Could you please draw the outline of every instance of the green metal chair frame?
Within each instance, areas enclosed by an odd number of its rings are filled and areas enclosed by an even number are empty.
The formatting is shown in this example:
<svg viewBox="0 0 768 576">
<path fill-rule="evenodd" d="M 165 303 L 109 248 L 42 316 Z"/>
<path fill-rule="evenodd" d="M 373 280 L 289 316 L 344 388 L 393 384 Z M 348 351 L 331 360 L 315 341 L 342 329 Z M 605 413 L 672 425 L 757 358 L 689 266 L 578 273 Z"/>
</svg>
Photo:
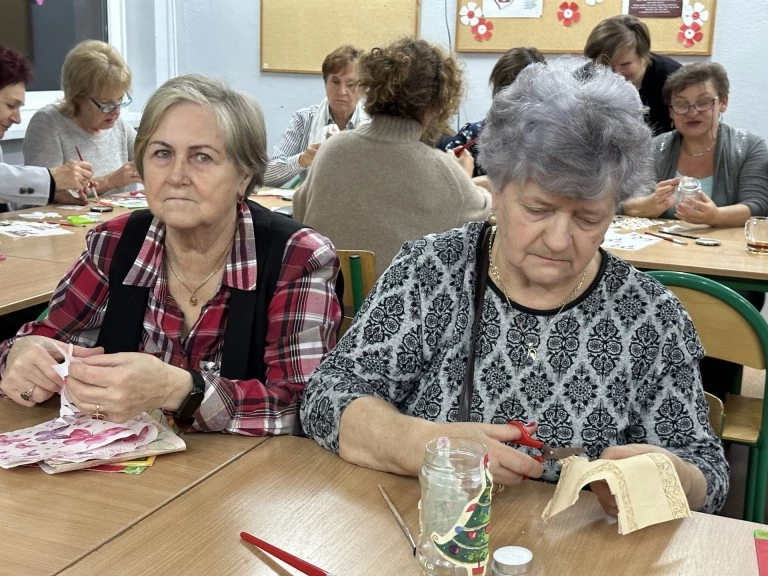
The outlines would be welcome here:
<svg viewBox="0 0 768 576">
<path fill-rule="evenodd" d="M 336 250 L 340 260 L 341 271 L 345 280 L 344 300 L 342 304 L 344 316 L 341 328 L 341 335 L 346 331 L 360 308 L 376 280 L 376 261 L 374 252 L 360 250 Z"/>
<path fill-rule="evenodd" d="M 745 334 L 743 340 L 732 343 L 736 347 L 743 346 L 751 340 L 762 353 L 762 365 L 758 364 L 751 366 L 758 369 L 765 369 L 768 362 L 768 323 L 756 308 L 743 297 L 732 289 L 708 278 L 684 272 L 666 271 L 652 271 L 647 273 L 675 292 L 675 286 L 703 293 L 722 302 L 740 316 L 753 329 L 753 334 Z M 749 453 L 744 510 L 744 519 L 756 522 L 765 523 L 766 491 L 768 484 L 768 441 L 766 427 L 768 423 L 768 402 L 750 399 L 748 401 L 761 403 L 760 411 L 761 417 L 756 442 L 748 442 L 728 437 L 729 399 L 731 402 L 731 416 L 733 416 L 733 404 L 740 403 L 744 398 L 736 394 L 728 394 L 725 403 L 725 424 L 722 436 L 725 440 L 749 446 Z M 686 305 L 685 297 L 680 297 L 696 326 L 698 320 L 713 312 L 703 308 L 695 309 L 690 302 Z M 735 361 L 729 354 L 711 354 L 724 360 Z M 766 371 L 766 380 L 764 384 L 764 394 L 768 386 L 768 371 Z M 713 333 L 709 336 L 716 339 L 718 335 Z M 702 338 L 706 350 L 707 342 Z"/>
</svg>

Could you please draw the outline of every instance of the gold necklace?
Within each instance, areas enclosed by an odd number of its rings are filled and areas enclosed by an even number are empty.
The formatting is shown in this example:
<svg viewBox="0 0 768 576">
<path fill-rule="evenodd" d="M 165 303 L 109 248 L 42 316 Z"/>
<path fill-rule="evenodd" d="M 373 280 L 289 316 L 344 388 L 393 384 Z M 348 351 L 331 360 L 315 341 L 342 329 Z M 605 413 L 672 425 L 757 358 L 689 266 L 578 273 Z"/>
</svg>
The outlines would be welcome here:
<svg viewBox="0 0 768 576">
<path fill-rule="evenodd" d="M 496 226 L 492 231 L 489 246 L 489 268 L 494 281 L 501 290 L 505 297 L 510 309 L 512 309 L 511 300 L 504 287 L 494 260 L 492 250 L 494 244 L 496 232 Z M 588 267 L 585 268 L 577 285 L 571 292 L 562 302 L 556 314 L 547 321 L 547 327 L 554 323 L 561 313 L 566 305 L 571 302 L 582 286 L 586 276 Z M 526 366 L 532 366 L 537 357 L 537 346 L 535 347 L 531 344 L 529 344 L 526 362 Z"/>
<path fill-rule="evenodd" d="M 166 261 L 171 271 L 179 282 L 191 293 L 189 300 L 190 305 L 197 306 L 198 301 L 195 293 L 202 288 L 213 277 L 215 273 L 219 271 L 225 263 L 229 252 L 226 252 L 223 260 L 203 281 L 200 285 L 193 289 L 182 279 L 173 266 L 170 258 L 166 256 Z"/>
<path fill-rule="evenodd" d="M 692 157 L 701 157 L 705 155 L 710 152 L 716 141 L 717 140 L 713 140 L 713 142 L 702 152 L 694 153 L 689 151 L 684 142 L 682 147 L 683 149 L 686 153 L 687 154 Z"/>
</svg>

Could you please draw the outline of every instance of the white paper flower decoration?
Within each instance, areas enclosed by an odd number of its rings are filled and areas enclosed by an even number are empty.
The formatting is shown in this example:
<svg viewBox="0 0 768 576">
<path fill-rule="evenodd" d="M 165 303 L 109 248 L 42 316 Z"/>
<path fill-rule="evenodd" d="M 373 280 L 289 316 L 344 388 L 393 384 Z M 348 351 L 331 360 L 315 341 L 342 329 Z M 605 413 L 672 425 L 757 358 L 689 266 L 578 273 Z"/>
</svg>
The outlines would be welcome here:
<svg viewBox="0 0 768 576">
<path fill-rule="evenodd" d="M 695 2 L 692 6 L 689 2 L 683 9 L 682 18 L 684 24 L 690 27 L 693 23 L 697 23 L 700 27 L 704 22 L 708 21 L 709 13 L 705 5 L 700 2 Z"/>
<path fill-rule="evenodd" d="M 459 13 L 460 15 L 460 20 L 463 25 L 475 26 L 479 23 L 479 18 L 482 17 L 482 9 L 474 2 L 469 2 L 468 4 L 462 7 Z"/>
<path fill-rule="evenodd" d="M 595 4 L 599 4 L 603 2 L 603 0 L 585 0 L 585 3 L 590 6 L 594 6 Z"/>
</svg>

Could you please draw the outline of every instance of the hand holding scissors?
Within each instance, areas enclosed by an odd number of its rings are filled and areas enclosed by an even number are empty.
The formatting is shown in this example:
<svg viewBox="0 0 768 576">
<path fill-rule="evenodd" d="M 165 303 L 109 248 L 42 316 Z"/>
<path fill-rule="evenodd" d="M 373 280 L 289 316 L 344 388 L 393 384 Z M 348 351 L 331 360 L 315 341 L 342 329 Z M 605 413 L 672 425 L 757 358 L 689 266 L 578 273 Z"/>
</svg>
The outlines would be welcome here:
<svg viewBox="0 0 768 576">
<path fill-rule="evenodd" d="M 542 441 L 533 438 L 528 432 L 525 426 L 522 422 L 512 420 L 507 424 L 516 427 L 520 431 L 521 437 L 516 442 L 518 445 L 530 447 L 541 451 L 541 455 L 531 455 L 534 459 L 540 462 L 547 460 L 559 460 L 575 455 L 586 453 L 583 447 L 550 447 Z"/>
</svg>

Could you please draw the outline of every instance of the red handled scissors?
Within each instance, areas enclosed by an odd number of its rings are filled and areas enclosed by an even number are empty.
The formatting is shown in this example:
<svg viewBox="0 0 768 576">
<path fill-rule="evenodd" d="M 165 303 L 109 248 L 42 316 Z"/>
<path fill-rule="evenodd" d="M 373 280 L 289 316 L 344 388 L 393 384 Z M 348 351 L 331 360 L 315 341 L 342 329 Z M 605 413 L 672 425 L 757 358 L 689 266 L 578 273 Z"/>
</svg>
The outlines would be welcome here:
<svg viewBox="0 0 768 576">
<path fill-rule="evenodd" d="M 541 455 L 535 455 L 531 457 L 540 462 L 547 460 L 559 460 L 574 455 L 584 454 L 586 450 L 582 447 L 558 447 L 556 448 L 546 445 L 543 441 L 535 439 L 529 434 L 525 426 L 522 422 L 512 420 L 507 424 L 517 427 L 521 434 L 521 438 L 515 442 L 519 445 L 530 447 L 541 451 Z"/>
</svg>

